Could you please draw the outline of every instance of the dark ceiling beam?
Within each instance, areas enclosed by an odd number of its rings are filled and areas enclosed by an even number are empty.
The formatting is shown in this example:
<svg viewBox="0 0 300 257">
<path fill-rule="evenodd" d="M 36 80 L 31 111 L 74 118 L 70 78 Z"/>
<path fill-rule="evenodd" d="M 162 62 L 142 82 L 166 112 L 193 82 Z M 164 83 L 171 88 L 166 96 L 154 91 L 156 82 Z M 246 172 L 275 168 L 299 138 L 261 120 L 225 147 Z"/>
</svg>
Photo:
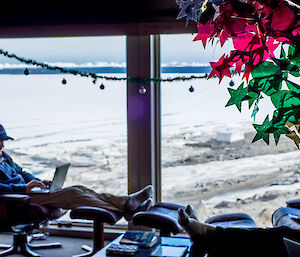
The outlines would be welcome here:
<svg viewBox="0 0 300 257">
<path fill-rule="evenodd" d="M 78 3 L 73 1 L 53 0 L 50 2 L 44 3 L 31 1 L 21 2 L 16 5 L 9 1 L 4 1 L 1 5 L 2 12 L 0 16 L 0 38 L 31 37 L 49 37 L 72 36 L 124 35 L 139 35 L 162 34 L 193 33 L 198 31 L 195 22 L 190 22 L 186 28 L 185 23 L 185 19 L 180 20 L 176 20 L 179 10 L 175 0 L 131 0 L 127 1 L 121 0 L 102 0 L 98 1 L 90 0 L 83 3 Z"/>
<path fill-rule="evenodd" d="M 103 24 L 89 24 L 67 25 L 46 25 L 24 26 L 8 26 L 0 27 L 0 38 L 15 38 L 38 37 L 60 37 L 83 36 L 94 36 L 125 35 L 140 35 L 163 34 L 197 33 L 197 28 L 196 23 L 190 23 L 186 28 L 185 21 L 174 21 L 172 22 L 153 22 L 125 23 Z"/>
</svg>

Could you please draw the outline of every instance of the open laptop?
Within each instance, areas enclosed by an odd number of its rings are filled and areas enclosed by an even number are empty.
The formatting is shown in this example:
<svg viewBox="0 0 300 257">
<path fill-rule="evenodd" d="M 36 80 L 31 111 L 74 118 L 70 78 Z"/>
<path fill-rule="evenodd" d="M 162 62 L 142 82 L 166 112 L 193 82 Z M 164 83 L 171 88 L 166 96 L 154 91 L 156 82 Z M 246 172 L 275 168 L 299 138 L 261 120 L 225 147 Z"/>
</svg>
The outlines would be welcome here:
<svg viewBox="0 0 300 257">
<path fill-rule="evenodd" d="M 50 188 L 44 189 L 37 187 L 33 188 L 31 192 L 32 193 L 48 193 L 57 191 L 61 189 L 62 189 L 63 185 L 65 181 L 66 177 L 70 164 L 71 163 L 67 163 L 62 165 L 56 166 L 56 168 L 52 182 Z"/>
</svg>

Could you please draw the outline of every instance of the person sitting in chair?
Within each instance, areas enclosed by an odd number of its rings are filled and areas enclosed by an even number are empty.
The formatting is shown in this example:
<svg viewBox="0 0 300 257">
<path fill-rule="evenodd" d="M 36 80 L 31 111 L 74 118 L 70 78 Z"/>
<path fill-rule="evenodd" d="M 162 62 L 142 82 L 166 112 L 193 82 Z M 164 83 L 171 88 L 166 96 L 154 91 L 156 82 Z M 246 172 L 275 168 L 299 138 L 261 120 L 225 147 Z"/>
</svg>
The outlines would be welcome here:
<svg viewBox="0 0 300 257">
<path fill-rule="evenodd" d="M 23 193 L 30 194 L 31 202 L 43 205 L 47 205 L 58 208 L 67 209 L 72 209 L 81 206 L 87 206 L 98 207 L 124 214 L 126 219 L 130 219 L 131 215 L 138 211 L 148 209 L 152 203 L 153 187 L 150 185 L 135 193 L 125 196 L 121 196 L 105 193 L 97 193 L 83 186 L 73 186 L 65 188 L 55 192 L 44 194 L 33 194 L 32 189 L 36 187 L 45 188 L 49 187 L 51 185 L 51 181 L 45 180 L 41 180 L 33 175 L 22 170 L 20 166 L 14 162 L 10 156 L 3 150 L 4 146 L 4 141 L 14 139 L 8 136 L 3 126 L 0 123 L 0 193 Z"/>
<path fill-rule="evenodd" d="M 201 257 L 208 253 L 208 257 L 222 257 L 226 256 L 235 257 L 265 257 L 269 256 L 276 257 L 287 257 L 289 256 L 285 246 L 283 238 L 286 237 L 295 240 L 300 240 L 300 231 L 295 230 L 285 226 L 268 228 L 225 228 L 205 223 L 198 221 L 195 211 L 189 205 L 184 209 L 178 209 L 178 221 L 183 228 L 189 235 L 193 243 L 191 256 L 196 257 Z"/>
</svg>

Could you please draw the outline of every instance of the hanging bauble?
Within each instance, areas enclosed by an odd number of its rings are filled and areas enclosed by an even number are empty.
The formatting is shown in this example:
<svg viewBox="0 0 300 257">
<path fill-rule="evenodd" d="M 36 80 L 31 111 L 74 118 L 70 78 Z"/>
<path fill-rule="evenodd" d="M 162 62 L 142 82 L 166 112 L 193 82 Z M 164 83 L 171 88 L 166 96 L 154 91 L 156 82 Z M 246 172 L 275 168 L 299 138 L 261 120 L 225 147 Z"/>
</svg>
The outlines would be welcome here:
<svg viewBox="0 0 300 257">
<path fill-rule="evenodd" d="M 26 68 L 25 67 L 24 73 L 25 75 L 29 75 L 30 73 L 28 69 Z"/>
<path fill-rule="evenodd" d="M 67 80 L 64 78 L 63 77 L 62 84 L 66 85 L 64 84 L 67 84 Z"/>
<path fill-rule="evenodd" d="M 105 87 L 103 83 L 98 87 L 102 90 L 106 88 Z"/>
<path fill-rule="evenodd" d="M 229 83 L 229 84 L 232 88 L 235 84 L 233 80 L 232 79 Z"/>
<path fill-rule="evenodd" d="M 194 87 L 192 86 L 189 87 L 189 92 L 192 92 L 190 93 L 194 92 Z"/>
<path fill-rule="evenodd" d="M 139 93 L 142 95 L 145 95 L 147 91 L 145 87 L 143 86 L 142 85 L 139 89 Z"/>
</svg>

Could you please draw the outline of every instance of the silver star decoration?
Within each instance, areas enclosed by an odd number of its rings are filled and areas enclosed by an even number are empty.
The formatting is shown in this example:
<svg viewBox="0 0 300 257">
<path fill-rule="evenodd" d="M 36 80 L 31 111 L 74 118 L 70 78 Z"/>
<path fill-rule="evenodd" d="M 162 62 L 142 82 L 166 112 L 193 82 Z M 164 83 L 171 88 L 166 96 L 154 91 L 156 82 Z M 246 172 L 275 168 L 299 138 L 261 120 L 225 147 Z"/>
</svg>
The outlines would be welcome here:
<svg viewBox="0 0 300 257">
<path fill-rule="evenodd" d="M 201 10 L 204 0 L 194 0 L 194 10 L 197 11 Z"/>
<path fill-rule="evenodd" d="M 226 1 L 223 0 L 211 0 L 211 1 L 214 5 L 219 6 L 224 2 Z"/>
<path fill-rule="evenodd" d="M 213 19 L 213 23 L 215 21 L 220 14 L 220 7 L 213 4 L 213 6 L 215 10 L 214 16 Z"/>
<path fill-rule="evenodd" d="M 179 6 L 180 10 L 181 9 L 177 17 L 177 19 L 182 19 L 180 18 L 186 17 L 186 27 L 187 25 L 189 20 L 195 21 L 197 22 L 200 16 L 199 15 L 198 13 L 199 11 L 201 16 L 201 12 L 202 4 L 204 0 L 189 0 L 185 1 L 181 0 L 176 0 L 176 2 Z"/>
<path fill-rule="evenodd" d="M 196 19 L 197 23 L 200 19 L 202 12 L 203 12 L 202 9 L 204 1 L 205 0 L 194 0 L 195 6 L 194 4 L 194 9 L 197 15 L 197 21 Z"/>
</svg>

